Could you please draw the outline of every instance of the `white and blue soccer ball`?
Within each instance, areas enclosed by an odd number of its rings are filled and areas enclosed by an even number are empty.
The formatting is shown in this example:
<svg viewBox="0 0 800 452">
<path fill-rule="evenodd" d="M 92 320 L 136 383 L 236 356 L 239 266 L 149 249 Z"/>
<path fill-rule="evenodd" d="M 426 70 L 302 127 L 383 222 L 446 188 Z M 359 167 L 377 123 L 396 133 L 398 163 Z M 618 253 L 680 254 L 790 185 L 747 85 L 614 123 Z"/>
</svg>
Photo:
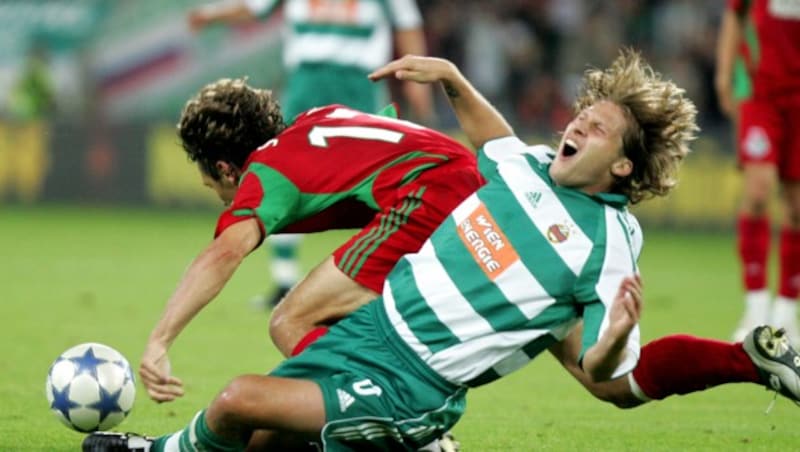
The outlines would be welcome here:
<svg viewBox="0 0 800 452">
<path fill-rule="evenodd" d="M 116 426 L 126 418 L 133 406 L 135 398 L 135 384 L 134 375 L 129 363 L 122 354 L 110 347 L 96 343 L 84 343 L 68 349 L 57 358 L 50 367 L 46 384 L 46 395 L 52 413 L 67 426 L 81 432 L 87 432 L 107 430 Z"/>
</svg>

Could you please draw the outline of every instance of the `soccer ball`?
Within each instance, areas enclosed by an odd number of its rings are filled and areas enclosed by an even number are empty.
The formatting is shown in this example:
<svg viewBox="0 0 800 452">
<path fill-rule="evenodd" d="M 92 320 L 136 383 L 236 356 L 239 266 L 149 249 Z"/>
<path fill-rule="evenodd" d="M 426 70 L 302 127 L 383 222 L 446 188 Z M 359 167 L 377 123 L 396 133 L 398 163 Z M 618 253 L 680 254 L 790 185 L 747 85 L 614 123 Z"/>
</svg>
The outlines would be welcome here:
<svg viewBox="0 0 800 452">
<path fill-rule="evenodd" d="M 119 352 L 108 346 L 96 343 L 84 343 L 70 348 L 61 354 L 50 367 L 46 383 L 46 394 L 52 413 L 67 426 L 81 432 L 88 432 L 110 429 L 121 423 L 132 409 L 135 397 L 135 384 L 134 375 L 128 362 Z"/>
</svg>

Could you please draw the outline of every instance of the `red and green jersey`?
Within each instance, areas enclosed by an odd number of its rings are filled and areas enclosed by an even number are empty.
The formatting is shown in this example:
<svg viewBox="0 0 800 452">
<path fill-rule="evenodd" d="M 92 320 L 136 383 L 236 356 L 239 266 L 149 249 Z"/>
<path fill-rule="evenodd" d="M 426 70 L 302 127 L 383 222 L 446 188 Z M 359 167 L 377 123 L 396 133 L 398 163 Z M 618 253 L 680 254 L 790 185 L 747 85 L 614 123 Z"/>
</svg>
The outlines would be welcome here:
<svg viewBox="0 0 800 452">
<path fill-rule="evenodd" d="M 800 18 L 800 2 L 796 0 L 728 0 L 728 7 L 745 21 L 744 47 L 741 52 L 748 67 L 753 84 L 754 95 L 765 95 L 784 94 L 786 90 L 800 93 Z"/>
<path fill-rule="evenodd" d="M 376 212 L 395 205 L 399 188 L 412 183 L 423 173 L 455 161 L 468 161 L 475 165 L 473 154 L 462 145 L 443 134 L 407 121 L 363 113 L 337 104 L 310 110 L 298 116 L 293 125 L 252 153 L 246 162 L 237 192 L 232 203 L 220 217 L 216 229 L 217 236 L 230 225 L 248 218 L 258 218 L 264 235 L 282 232 L 313 232 L 335 229 L 363 227 L 374 217 Z"/>
</svg>

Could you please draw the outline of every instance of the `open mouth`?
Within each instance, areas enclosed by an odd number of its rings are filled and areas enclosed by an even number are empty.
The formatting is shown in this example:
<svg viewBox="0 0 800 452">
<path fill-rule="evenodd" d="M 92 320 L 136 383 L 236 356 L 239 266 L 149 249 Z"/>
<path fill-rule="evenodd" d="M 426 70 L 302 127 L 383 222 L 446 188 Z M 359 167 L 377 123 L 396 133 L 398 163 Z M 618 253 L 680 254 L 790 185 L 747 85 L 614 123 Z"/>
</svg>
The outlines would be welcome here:
<svg viewBox="0 0 800 452">
<path fill-rule="evenodd" d="M 573 140 L 568 139 L 564 142 L 561 153 L 563 157 L 570 157 L 574 155 L 578 152 L 577 145 Z"/>
</svg>

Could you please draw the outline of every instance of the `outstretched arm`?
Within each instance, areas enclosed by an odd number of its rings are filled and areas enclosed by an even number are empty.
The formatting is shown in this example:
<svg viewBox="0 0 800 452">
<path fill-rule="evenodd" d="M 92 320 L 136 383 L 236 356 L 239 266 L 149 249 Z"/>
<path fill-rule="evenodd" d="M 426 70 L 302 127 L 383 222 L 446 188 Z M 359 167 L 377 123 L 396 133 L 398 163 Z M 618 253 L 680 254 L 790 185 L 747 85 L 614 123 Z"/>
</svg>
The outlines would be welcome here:
<svg viewBox="0 0 800 452">
<path fill-rule="evenodd" d="M 735 110 L 732 85 L 732 79 L 737 50 L 741 37 L 741 22 L 735 11 L 726 8 L 723 15 L 717 42 L 716 57 L 715 87 L 719 102 L 720 110 L 730 117 L 733 117 Z"/>
<path fill-rule="evenodd" d="M 373 81 L 392 76 L 400 80 L 406 80 L 421 83 L 441 82 L 443 88 L 463 130 L 474 147 L 479 148 L 492 139 L 513 135 L 513 130 L 503 117 L 469 82 L 452 62 L 439 58 L 407 55 L 399 59 L 393 61 L 371 73 L 368 77 Z"/>
<path fill-rule="evenodd" d="M 244 1 L 229 1 L 223 0 L 221 1 L 201 6 L 194 9 L 189 12 L 188 19 L 189 26 L 192 31 L 198 31 L 210 25 L 217 23 L 237 23 L 244 22 L 256 19 L 256 16 L 247 6 Z"/>
<path fill-rule="evenodd" d="M 250 219 L 232 225 L 226 229 L 192 262 L 166 306 L 164 313 L 149 337 L 139 370 L 143 383 L 152 399 L 160 402 L 173 400 L 182 395 L 182 382 L 172 375 L 167 352 L 172 343 L 186 326 L 222 289 L 246 255 L 260 243 L 262 233 L 256 219 Z"/>
<path fill-rule="evenodd" d="M 628 336 L 637 324 L 640 318 L 642 302 L 641 278 L 638 275 L 624 278 L 610 308 L 609 317 L 609 326 L 597 342 L 586 351 L 582 363 L 583 370 L 593 382 L 605 381 L 610 379 L 618 365 L 624 359 Z"/>
<path fill-rule="evenodd" d="M 435 121 L 435 116 L 432 91 L 431 87 L 427 84 L 415 83 L 412 81 L 407 81 L 402 84 L 402 91 L 413 113 L 413 119 L 431 127 Z M 414 54 L 424 55 L 427 51 L 424 34 L 421 28 L 397 30 L 394 34 L 397 52 L 401 55 Z"/>
</svg>

